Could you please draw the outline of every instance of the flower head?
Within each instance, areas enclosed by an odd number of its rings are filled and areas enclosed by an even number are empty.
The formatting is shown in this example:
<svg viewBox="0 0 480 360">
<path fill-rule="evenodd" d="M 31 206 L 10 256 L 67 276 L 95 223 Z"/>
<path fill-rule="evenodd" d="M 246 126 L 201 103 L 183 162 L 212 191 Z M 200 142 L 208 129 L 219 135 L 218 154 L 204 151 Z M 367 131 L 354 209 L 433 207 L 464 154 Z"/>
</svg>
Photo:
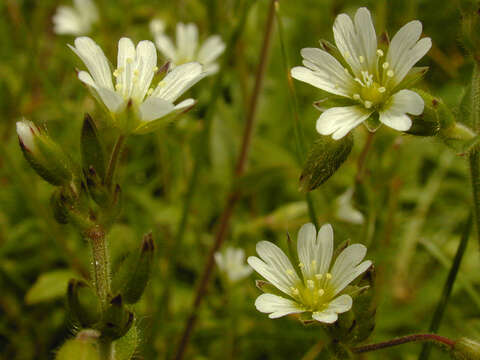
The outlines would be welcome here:
<svg viewBox="0 0 480 360">
<path fill-rule="evenodd" d="M 352 201 L 353 196 L 355 191 L 353 187 L 350 187 L 341 195 L 335 200 L 336 210 L 335 216 L 336 214 L 337 219 L 350 223 L 355 224 L 364 224 L 364 217 L 362 213 L 353 206 Z"/>
<path fill-rule="evenodd" d="M 95 4 L 92 0 L 73 0 L 74 5 L 73 7 L 67 6 L 59 6 L 53 18 L 54 26 L 54 32 L 58 34 L 84 35 L 90 32 L 92 25 L 98 21 L 99 17 L 97 8 Z"/>
<path fill-rule="evenodd" d="M 245 262 L 245 254 L 243 249 L 238 248 L 228 247 L 222 252 L 215 252 L 215 260 L 221 272 L 225 274 L 228 279 L 231 283 L 237 282 L 250 275 L 252 270 Z"/>
<path fill-rule="evenodd" d="M 424 103 L 421 97 L 415 92 L 404 88 L 412 79 L 419 78 L 427 69 L 412 67 L 427 53 L 431 46 L 430 38 L 420 38 L 422 31 L 422 24 L 418 21 L 412 21 L 403 26 L 392 39 L 387 50 L 379 47 L 376 34 L 369 11 L 365 8 L 360 8 L 356 13 L 354 21 L 345 14 L 341 14 L 336 18 L 333 29 L 335 41 L 338 50 L 332 45 L 324 46 L 324 49 L 314 48 L 304 48 L 301 52 L 304 66 L 296 67 L 291 70 L 291 76 L 341 98 L 347 99 L 345 106 L 332 107 L 325 110 L 317 120 L 316 129 L 321 135 L 332 135 L 332 139 L 340 139 L 352 129 L 372 116 L 377 114 L 380 122 L 396 130 L 405 131 L 411 127 L 412 121 L 407 114 L 420 115 L 423 111 Z M 337 58 L 331 54 L 338 54 Z"/>
<path fill-rule="evenodd" d="M 286 295 L 285 297 L 268 293 L 260 295 L 255 302 L 256 307 L 260 312 L 269 313 L 269 317 L 273 319 L 290 314 L 307 312 L 312 314 L 312 319 L 324 323 L 334 323 L 337 319 L 339 314 L 349 311 L 352 306 L 352 299 L 350 295 L 341 293 L 350 283 L 371 266 L 371 261 L 362 261 L 366 253 L 366 247 L 360 244 L 351 245 L 342 251 L 332 266 L 333 248 L 333 230 L 330 224 L 323 225 L 317 233 L 314 225 L 310 223 L 302 226 L 298 234 L 297 248 L 299 264 L 297 268 L 292 265 L 289 259 L 280 248 L 268 241 L 262 241 L 258 243 L 256 248 L 259 258 L 253 256 L 248 258 L 249 265 L 269 282 Z"/>
<path fill-rule="evenodd" d="M 78 78 L 87 85 L 97 100 L 104 105 L 114 118 L 132 105 L 137 115 L 137 122 L 130 122 L 127 126 L 129 130 L 138 133 L 143 133 L 151 130 L 160 122 L 156 121 L 186 111 L 196 103 L 193 99 L 187 99 L 177 104 L 173 104 L 181 95 L 205 76 L 201 64 L 193 62 L 186 63 L 169 71 L 156 87 L 150 87 L 153 79 L 158 70 L 156 50 L 154 44 L 150 41 L 141 41 L 135 46 L 129 38 L 120 38 L 118 45 L 117 67 L 113 72 L 115 84 L 112 80 L 112 75 L 107 58 L 100 47 L 91 39 L 87 37 L 80 37 L 75 40 L 75 46 L 68 46 L 80 57 L 89 71 L 79 71 Z"/>
<path fill-rule="evenodd" d="M 150 24 L 150 28 L 155 40 L 157 47 L 166 59 L 176 66 L 180 65 L 186 62 L 196 61 L 200 63 L 204 66 L 204 71 L 209 75 L 216 73 L 219 68 L 218 64 L 215 62 L 225 49 L 225 45 L 220 36 L 214 35 L 207 38 L 204 43 L 200 46 L 198 38 L 198 29 L 196 25 L 192 23 L 186 24 L 178 23 L 176 27 L 176 46 L 172 41 L 164 32 L 165 26 L 161 20 L 155 19 Z"/>
</svg>

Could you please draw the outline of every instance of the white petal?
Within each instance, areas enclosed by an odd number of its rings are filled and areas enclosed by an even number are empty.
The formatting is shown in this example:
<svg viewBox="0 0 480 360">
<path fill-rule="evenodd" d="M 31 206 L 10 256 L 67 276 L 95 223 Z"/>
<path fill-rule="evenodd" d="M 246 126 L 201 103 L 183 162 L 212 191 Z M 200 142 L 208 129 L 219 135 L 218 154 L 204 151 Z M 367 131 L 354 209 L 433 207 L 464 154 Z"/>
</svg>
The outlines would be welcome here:
<svg viewBox="0 0 480 360">
<path fill-rule="evenodd" d="M 94 80 L 98 86 L 113 90 L 113 85 L 111 77 L 111 73 L 108 61 L 100 47 L 91 39 L 87 37 L 80 37 L 75 40 L 75 47 L 68 45 L 81 59 L 84 63 Z"/>
<path fill-rule="evenodd" d="M 99 16 L 97 8 L 95 4 L 92 0 L 74 0 L 74 5 L 76 9 L 81 17 L 84 23 L 89 27 L 91 23 L 97 21 Z"/>
<path fill-rule="evenodd" d="M 183 100 L 183 101 L 179 103 L 175 106 L 175 110 L 183 110 L 192 107 L 196 102 L 195 100 L 190 98 L 190 99 Z"/>
<path fill-rule="evenodd" d="M 215 61 L 224 51 L 226 46 L 219 35 L 209 36 L 200 48 L 197 56 L 197 60 L 204 65 L 207 65 Z"/>
<path fill-rule="evenodd" d="M 67 6 L 59 6 L 55 14 L 52 19 L 54 24 L 54 32 L 58 34 L 84 35 L 86 32 L 84 25 L 81 20 L 78 13 L 72 8 Z"/>
<path fill-rule="evenodd" d="M 318 260 L 319 266 L 318 273 L 322 274 L 326 273 L 329 269 L 333 253 L 334 244 L 333 229 L 330 224 L 324 224 L 320 229 L 317 236 L 318 250 L 319 259 Z"/>
<path fill-rule="evenodd" d="M 220 252 L 216 252 L 214 255 L 214 258 L 217 265 L 220 270 L 224 271 L 225 269 L 225 262 L 223 256 L 224 255 Z"/>
<path fill-rule="evenodd" d="M 303 63 L 305 67 L 294 67 L 291 71 L 292 77 L 298 80 L 303 81 L 330 93 L 350 98 L 355 91 L 356 84 L 350 74 L 345 72 L 344 67 L 330 54 L 318 48 L 305 48 L 300 51 L 304 59 Z"/>
<path fill-rule="evenodd" d="M 144 40 L 139 42 L 136 49 L 136 55 L 138 64 L 138 69 L 139 73 L 135 89 L 133 96 L 139 101 L 143 100 L 150 86 L 152 80 L 155 73 L 155 68 L 157 64 L 157 55 L 156 51 L 155 46 L 151 41 Z"/>
<path fill-rule="evenodd" d="M 160 19 L 153 19 L 150 21 L 149 28 L 151 32 L 154 36 L 155 37 L 158 35 L 162 34 L 164 31 L 166 26 L 164 21 Z"/>
<path fill-rule="evenodd" d="M 102 87 L 95 88 L 99 96 L 105 105 L 110 111 L 114 113 L 118 112 L 122 108 L 125 103 L 124 99 L 117 93 L 115 91 Z"/>
<path fill-rule="evenodd" d="M 335 292 L 334 293 L 335 295 L 339 293 L 348 285 L 360 275 L 366 271 L 372 264 L 372 262 L 368 260 L 361 263 L 350 271 L 346 272 L 334 279 Z"/>
<path fill-rule="evenodd" d="M 162 33 L 163 34 L 157 34 L 155 37 L 155 43 L 158 49 L 163 55 L 163 56 L 169 60 L 174 62 L 176 57 L 176 50 L 174 45 L 170 38 L 166 36 L 166 35 Z"/>
<path fill-rule="evenodd" d="M 424 102 L 421 96 L 414 91 L 403 89 L 393 95 L 384 109 L 379 112 L 379 120 L 386 125 L 399 131 L 406 131 L 411 127 L 412 121 L 406 114 L 419 115 L 423 113 L 424 106 Z"/>
<path fill-rule="evenodd" d="M 353 244 L 344 249 L 337 258 L 331 272 L 333 277 L 332 282 L 334 282 L 336 276 L 343 274 L 344 272 L 348 272 L 360 263 L 360 261 L 366 256 L 367 249 L 364 245 L 360 244 Z"/>
<path fill-rule="evenodd" d="M 135 46 L 131 39 L 124 37 L 119 40 L 118 45 L 117 68 L 120 73 L 117 79 L 117 84 L 121 84 L 120 92 L 121 92 L 124 98 L 129 98 L 131 95 L 133 87 L 133 73 L 135 64 L 134 63 L 136 57 L 136 53 Z"/>
<path fill-rule="evenodd" d="M 164 79 L 159 83 L 152 96 L 160 97 L 170 102 L 174 102 L 179 97 L 186 91 L 204 77 L 201 64 L 194 62 L 180 65 L 176 67 L 166 75 Z"/>
<path fill-rule="evenodd" d="M 422 32 L 422 25 L 420 21 L 414 20 L 403 26 L 396 34 L 391 41 L 386 59 L 394 73 L 393 84 L 390 86 L 395 86 L 401 82 L 408 72 L 428 51 L 431 47 L 431 38 L 425 38 L 418 41 Z"/>
<path fill-rule="evenodd" d="M 351 67 L 356 76 L 360 78 L 362 70 L 368 70 L 372 71 L 375 64 L 376 48 L 377 45 L 375 32 L 369 11 L 365 8 L 360 8 L 355 17 L 355 25 L 347 14 L 340 14 L 336 19 L 333 27 L 335 42 L 342 55 Z"/>
<path fill-rule="evenodd" d="M 337 313 L 333 312 L 324 311 L 320 312 L 315 312 L 311 315 L 313 319 L 323 323 L 331 324 L 337 321 L 338 317 Z"/>
<path fill-rule="evenodd" d="M 317 234 L 315 226 L 311 223 L 307 223 L 301 227 L 298 233 L 297 240 L 297 250 L 299 261 L 304 264 L 303 271 L 307 278 L 310 278 L 314 276 L 316 271 L 317 265 L 313 266 L 311 261 L 316 260 L 316 236 Z"/>
<path fill-rule="evenodd" d="M 291 300 L 283 298 L 279 296 L 271 294 L 262 294 L 256 299 L 255 304 L 258 311 L 265 313 L 270 313 L 269 317 L 272 319 L 281 317 L 289 314 L 305 312 L 301 308 L 299 304 Z"/>
<path fill-rule="evenodd" d="M 327 311 L 329 311 L 337 313 L 344 313 L 350 310 L 352 306 L 352 298 L 348 295 L 344 294 L 336 298 L 332 301 L 329 304 L 326 310 Z"/>
<path fill-rule="evenodd" d="M 219 65 L 216 63 L 211 63 L 207 65 L 205 65 L 203 67 L 203 71 L 205 75 L 205 76 L 209 76 L 215 74 L 219 71 Z"/>
<path fill-rule="evenodd" d="M 176 36 L 178 56 L 184 60 L 182 61 L 192 61 L 196 52 L 198 45 L 198 30 L 195 24 L 191 23 L 187 24 L 179 23 L 178 22 L 176 30 Z"/>
<path fill-rule="evenodd" d="M 143 121 L 152 121 L 163 117 L 169 114 L 175 110 L 175 106 L 171 103 L 163 99 L 154 97 L 153 96 L 148 98 L 141 104 L 139 108 L 141 119 Z"/>
<path fill-rule="evenodd" d="M 78 74 L 78 76 L 79 80 L 80 80 L 87 85 L 92 87 L 97 88 L 97 86 L 93 79 L 89 73 L 85 71 L 80 71 Z"/>
<path fill-rule="evenodd" d="M 337 107 L 331 108 L 322 113 L 316 123 L 316 130 L 323 135 L 332 135 L 333 139 L 337 140 L 343 137 L 352 129 L 367 119 L 373 111 L 368 110 L 361 106 L 353 105 L 355 106 Z"/>
</svg>

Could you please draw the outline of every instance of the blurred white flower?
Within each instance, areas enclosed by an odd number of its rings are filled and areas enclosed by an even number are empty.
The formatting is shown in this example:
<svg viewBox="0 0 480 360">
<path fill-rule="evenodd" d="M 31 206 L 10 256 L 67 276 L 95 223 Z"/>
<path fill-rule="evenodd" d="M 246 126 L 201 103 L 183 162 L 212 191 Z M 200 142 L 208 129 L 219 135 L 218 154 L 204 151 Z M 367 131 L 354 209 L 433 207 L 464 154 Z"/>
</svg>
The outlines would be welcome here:
<svg viewBox="0 0 480 360">
<path fill-rule="evenodd" d="M 209 76 L 219 71 L 219 66 L 216 62 L 217 58 L 225 51 L 225 45 L 220 36 L 214 35 L 207 38 L 204 43 L 200 46 L 198 38 L 198 29 L 196 25 L 192 23 L 187 24 L 177 23 L 176 28 L 176 46 L 172 41 L 164 32 L 165 26 L 161 20 L 155 19 L 150 24 L 150 28 L 155 40 L 157 47 L 166 59 L 176 66 L 180 65 L 186 62 L 196 61 L 200 63 L 204 66 L 204 70 Z"/>
<path fill-rule="evenodd" d="M 75 46 L 68 46 L 80 57 L 89 71 L 79 71 L 78 78 L 88 86 L 95 98 L 107 108 L 114 118 L 128 107 L 132 106 L 137 115 L 138 124 L 129 119 L 128 129 L 139 134 L 150 131 L 160 122 L 155 120 L 164 119 L 185 111 L 192 107 L 195 103 L 195 99 L 186 99 L 175 105 L 174 102 L 185 92 L 205 76 L 201 65 L 196 62 L 186 63 L 169 71 L 156 87 L 150 87 L 154 76 L 158 70 L 156 49 L 153 42 L 144 40 L 139 42 L 136 48 L 130 38 L 120 38 L 118 45 L 117 67 L 113 74 L 116 80 L 114 85 L 108 61 L 101 48 L 91 39 L 87 37 L 80 37 L 75 40 Z"/>
<path fill-rule="evenodd" d="M 331 53 L 341 52 L 336 58 L 326 51 L 316 48 L 304 48 L 301 52 L 304 66 L 295 67 L 291 71 L 292 77 L 310 84 L 320 89 L 343 98 L 351 100 L 341 106 L 325 109 L 317 121 L 316 128 L 321 135 L 332 135 L 332 139 L 340 139 L 352 129 L 369 118 L 373 113 L 378 113 L 378 121 L 374 120 L 378 125 L 382 123 L 396 130 L 405 131 L 411 127 L 412 121 L 407 114 L 416 115 L 422 114 L 424 107 L 424 101 L 416 92 L 404 89 L 408 79 L 416 78 L 420 74 L 425 72 L 426 68 L 412 68 L 431 48 L 431 38 L 420 38 L 422 31 L 422 24 L 418 21 L 412 21 L 403 26 L 392 39 L 387 50 L 378 47 L 376 34 L 369 11 L 365 8 L 359 8 L 353 21 L 345 14 L 341 14 L 336 18 L 333 29 L 335 41 L 338 50 L 332 46 Z M 370 129 L 374 130 L 377 126 Z"/>
<path fill-rule="evenodd" d="M 371 261 L 362 261 L 366 254 L 366 247 L 360 244 L 350 245 L 340 253 L 332 267 L 331 265 L 333 254 L 333 230 L 330 224 L 323 225 L 318 232 L 318 236 L 314 225 L 309 223 L 302 226 L 298 234 L 297 244 L 298 260 L 299 258 L 298 270 L 292 265 L 289 259 L 281 249 L 269 241 L 262 241 L 258 243 L 256 248 L 259 258 L 253 256 L 248 258 L 249 265 L 269 282 L 286 295 L 285 297 L 268 293 L 260 295 L 254 304 L 260 312 L 269 313 L 270 318 L 278 318 L 290 314 L 307 312 L 311 313 L 312 319 L 324 323 L 334 323 L 338 318 L 338 314 L 349 311 L 352 306 L 352 298 L 346 294 L 341 294 L 345 287 L 371 266 Z M 301 277 L 297 274 L 299 270 Z"/>
<path fill-rule="evenodd" d="M 250 275 L 253 270 L 245 262 L 245 255 L 244 250 L 239 248 L 228 247 L 222 252 L 215 252 L 215 260 L 220 271 L 226 275 L 228 279 L 232 283 L 237 282 Z"/>
<path fill-rule="evenodd" d="M 53 18 L 54 28 L 54 32 L 58 34 L 80 35 L 84 35 L 90 32 L 92 25 L 99 20 L 99 16 L 97 8 L 95 4 L 92 0 L 73 0 L 73 7 L 67 6 L 59 6 Z"/>
<path fill-rule="evenodd" d="M 364 220 L 363 214 L 358 210 L 353 207 L 352 203 L 352 199 L 354 192 L 354 188 L 350 187 L 340 196 L 336 200 L 336 217 L 340 220 L 350 223 L 355 224 L 363 224 Z"/>
</svg>

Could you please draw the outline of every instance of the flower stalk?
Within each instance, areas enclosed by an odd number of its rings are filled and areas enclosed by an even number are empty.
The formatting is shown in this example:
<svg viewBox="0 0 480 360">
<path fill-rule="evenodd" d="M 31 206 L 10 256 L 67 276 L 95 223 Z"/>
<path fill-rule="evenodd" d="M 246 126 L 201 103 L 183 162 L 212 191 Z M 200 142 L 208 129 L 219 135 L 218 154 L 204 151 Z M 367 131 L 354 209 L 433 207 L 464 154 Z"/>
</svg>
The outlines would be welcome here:
<svg viewBox="0 0 480 360">
<path fill-rule="evenodd" d="M 215 262 L 214 259 L 215 254 L 221 247 L 225 239 L 232 215 L 235 207 L 241 195 L 238 189 L 233 189 L 228 196 L 224 209 L 220 218 L 220 224 L 213 243 L 208 255 L 197 289 L 190 315 L 188 318 L 177 349 L 175 359 L 179 360 L 183 359 L 192 333 L 196 324 L 198 310 L 206 294 L 208 285 L 212 276 Z M 274 26 L 275 6 L 276 0 L 271 0 L 268 13 L 263 43 L 260 54 L 260 60 L 256 74 L 254 87 L 246 117 L 246 122 L 243 135 L 241 148 L 235 169 L 235 177 L 240 178 L 244 173 L 246 166 L 255 123 L 255 117 L 259 98 L 263 84 Z"/>
<path fill-rule="evenodd" d="M 358 354 L 379 350 L 400 345 L 407 343 L 414 342 L 431 342 L 443 348 L 452 349 L 455 344 L 455 342 L 445 337 L 439 335 L 433 334 L 415 334 L 413 335 L 409 335 L 393 339 L 388 341 L 367 345 L 355 347 L 350 349 L 353 353 Z"/>
<path fill-rule="evenodd" d="M 469 154 L 469 163 L 471 179 L 474 210 L 474 218 L 476 226 L 477 240 L 480 244 L 480 153 L 477 145 Z M 480 62 L 476 60 L 474 66 L 472 77 L 471 89 L 472 103 L 471 115 L 472 119 L 471 123 L 474 131 L 478 134 L 480 130 L 480 68 L 479 70 Z"/>
</svg>

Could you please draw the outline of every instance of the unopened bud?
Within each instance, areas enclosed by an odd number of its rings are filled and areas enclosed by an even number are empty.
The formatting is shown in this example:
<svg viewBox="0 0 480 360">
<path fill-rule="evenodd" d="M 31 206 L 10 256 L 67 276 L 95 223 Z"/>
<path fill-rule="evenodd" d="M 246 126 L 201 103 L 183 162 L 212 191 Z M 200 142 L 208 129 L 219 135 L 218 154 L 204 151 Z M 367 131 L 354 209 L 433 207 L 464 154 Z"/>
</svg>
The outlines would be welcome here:
<svg viewBox="0 0 480 360">
<path fill-rule="evenodd" d="M 73 169 L 71 161 L 65 154 L 61 147 L 57 144 L 34 124 L 31 121 L 23 120 L 16 123 L 16 128 L 19 142 L 25 157 L 37 174 L 50 183 L 57 186 L 69 183 L 73 177 Z"/>
<path fill-rule="evenodd" d="M 102 338 L 106 338 L 110 340 L 115 340 L 125 335 L 131 327 L 133 325 L 134 317 L 133 313 L 126 309 L 123 302 L 121 295 L 118 295 L 112 299 L 105 313 L 101 324 L 99 329 L 101 333 Z"/>
<path fill-rule="evenodd" d="M 151 233 L 144 236 L 140 249 L 136 254 L 133 254 L 128 257 L 121 266 L 119 273 L 114 278 L 112 286 L 114 290 L 119 292 L 124 300 L 126 304 L 133 304 L 139 301 L 149 280 L 154 259 L 155 244 Z"/>
<path fill-rule="evenodd" d="M 304 168 L 300 177 L 300 190 L 308 192 L 317 188 L 331 177 L 345 161 L 352 150 L 353 144 L 353 136 L 349 134 L 338 140 L 334 140 L 329 136 L 322 136 L 318 138 L 312 146 L 308 155 Z"/>
<path fill-rule="evenodd" d="M 68 283 L 67 294 L 67 300 L 68 308 L 72 317 L 72 320 L 79 324 L 84 328 L 90 327 L 99 321 L 101 316 L 100 305 L 98 298 L 93 290 L 83 281 L 73 279 Z"/>
<path fill-rule="evenodd" d="M 461 338 L 455 342 L 452 348 L 451 353 L 453 359 L 460 360 L 480 360 L 480 343 L 476 341 L 466 338 Z"/>
<path fill-rule="evenodd" d="M 100 356 L 94 341 L 90 340 L 80 339 L 76 338 L 76 339 L 67 340 L 58 351 L 55 358 L 57 360 L 82 360 L 86 359 L 93 360 L 100 360 Z"/>
</svg>

